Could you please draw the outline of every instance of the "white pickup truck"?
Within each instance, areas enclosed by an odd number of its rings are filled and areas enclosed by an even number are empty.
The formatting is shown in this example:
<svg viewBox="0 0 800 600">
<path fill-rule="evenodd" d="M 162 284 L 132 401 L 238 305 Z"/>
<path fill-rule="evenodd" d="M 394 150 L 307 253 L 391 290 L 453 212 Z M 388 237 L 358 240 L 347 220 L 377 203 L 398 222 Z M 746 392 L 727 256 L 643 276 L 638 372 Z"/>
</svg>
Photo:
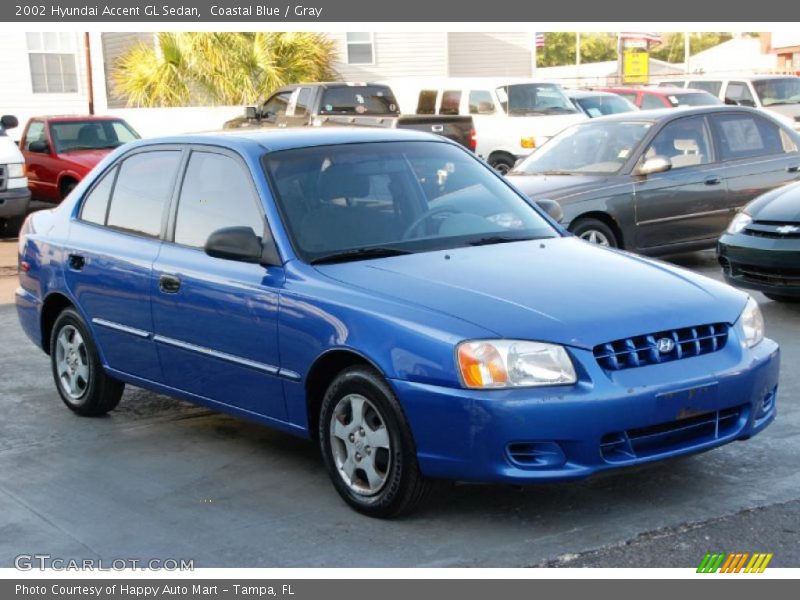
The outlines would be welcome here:
<svg viewBox="0 0 800 600">
<path fill-rule="evenodd" d="M 566 127 L 587 118 L 583 113 L 579 112 L 557 84 L 518 78 L 467 78 L 433 79 L 422 78 L 408 79 L 399 78 L 387 81 L 394 91 L 403 112 L 427 115 L 468 115 L 474 119 L 476 153 L 502 174 L 510 170 L 518 159 L 527 155 Z"/>
<path fill-rule="evenodd" d="M 28 186 L 28 181 L 25 175 L 24 159 L 18 147 L 6 133 L 6 130 L 18 126 L 17 118 L 11 115 L 4 115 L 0 120 L 0 236 L 12 236 L 16 234 L 22 221 L 27 213 L 31 195 Z"/>
</svg>

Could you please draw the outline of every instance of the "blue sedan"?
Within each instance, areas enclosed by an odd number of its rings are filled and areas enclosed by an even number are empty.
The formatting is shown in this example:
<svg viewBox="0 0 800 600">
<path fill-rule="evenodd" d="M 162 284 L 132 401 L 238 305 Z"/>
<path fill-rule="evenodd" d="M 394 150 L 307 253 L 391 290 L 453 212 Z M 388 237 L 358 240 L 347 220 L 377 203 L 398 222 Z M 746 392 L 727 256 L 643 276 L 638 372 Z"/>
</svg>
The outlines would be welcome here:
<svg viewBox="0 0 800 600">
<path fill-rule="evenodd" d="M 409 511 L 424 497 L 434 479 L 519 483 L 577 479 L 602 471 L 698 452 L 755 435 L 774 420 L 780 349 L 766 337 L 759 306 L 745 293 L 672 266 L 587 243 L 569 234 L 509 183 L 468 152 L 442 138 L 398 130 L 323 129 L 178 137 L 134 142 L 109 155 L 58 208 L 33 214 L 21 229 L 17 309 L 25 333 L 50 356 L 56 388 L 66 407 L 83 416 L 103 415 L 117 406 L 125 383 L 176 396 L 317 441 L 336 490 L 356 511 L 385 518 Z"/>
</svg>

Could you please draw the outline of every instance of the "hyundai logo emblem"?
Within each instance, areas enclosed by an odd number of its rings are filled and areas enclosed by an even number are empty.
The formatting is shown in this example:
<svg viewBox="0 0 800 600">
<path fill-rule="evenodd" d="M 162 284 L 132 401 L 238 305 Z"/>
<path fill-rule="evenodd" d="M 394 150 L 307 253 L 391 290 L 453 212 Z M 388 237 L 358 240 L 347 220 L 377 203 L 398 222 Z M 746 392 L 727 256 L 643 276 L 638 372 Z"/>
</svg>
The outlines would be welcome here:
<svg viewBox="0 0 800 600">
<path fill-rule="evenodd" d="M 664 337 L 657 340 L 656 345 L 656 349 L 662 354 L 667 354 L 673 351 L 675 347 L 675 343 L 673 339 Z"/>
<path fill-rule="evenodd" d="M 776 228 L 776 232 L 785 235 L 791 234 L 800 231 L 800 227 L 791 225 L 781 226 Z"/>
</svg>

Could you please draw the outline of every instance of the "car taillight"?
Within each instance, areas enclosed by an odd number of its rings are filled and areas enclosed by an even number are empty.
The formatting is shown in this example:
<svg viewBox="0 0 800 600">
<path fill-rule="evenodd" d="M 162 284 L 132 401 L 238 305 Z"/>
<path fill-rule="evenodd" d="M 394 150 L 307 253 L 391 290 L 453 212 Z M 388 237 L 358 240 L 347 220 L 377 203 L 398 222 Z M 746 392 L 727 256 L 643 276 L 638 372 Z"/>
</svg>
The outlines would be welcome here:
<svg viewBox="0 0 800 600">
<path fill-rule="evenodd" d="M 475 128 L 472 128 L 470 132 L 470 141 L 469 146 L 472 151 L 476 151 L 477 145 L 477 136 Z"/>
</svg>

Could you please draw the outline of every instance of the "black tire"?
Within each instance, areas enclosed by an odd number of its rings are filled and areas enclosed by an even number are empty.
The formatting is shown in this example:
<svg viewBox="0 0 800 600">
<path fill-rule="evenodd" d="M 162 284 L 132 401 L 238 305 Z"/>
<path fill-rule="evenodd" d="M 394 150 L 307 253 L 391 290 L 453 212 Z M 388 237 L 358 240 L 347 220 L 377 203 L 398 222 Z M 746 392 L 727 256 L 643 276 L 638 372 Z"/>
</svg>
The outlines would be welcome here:
<svg viewBox="0 0 800 600">
<path fill-rule="evenodd" d="M 124 384 L 107 375 L 99 361 L 97 350 L 89 331 L 80 315 L 74 309 L 68 308 L 60 313 L 54 325 L 50 340 L 51 367 L 56 387 L 63 401 L 70 410 L 82 416 L 101 416 L 114 409 L 118 404 L 124 390 Z M 74 356 L 80 363 L 80 367 L 85 367 L 87 377 L 77 376 L 73 396 L 66 388 L 70 386 L 61 378 L 59 360 L 66 354 L 58 346 L 62 331 L 68 339 L 70 333 L 77 331 L 82 339 L 82 351 L 77 347 Z"/>
<path fill-rule="evenodd" d="M 385 380 L 373 369 L 361 366 L 347 368 L 339 374 L 329 387 L 322 402 L 319 425 L 319 438 L 323 459 L 335 488 L 344 500 L 355 510 L 372 517 L 387 518 L 409 513 L 424 500 L 431 488 L 431 483 L 420 472 L 416 456 L 416 448 L 409 428 L 399 403 Z M 331 424 L 336 409 L 354 395 L 365 398 L 380 418 L 388 434 L 389 448 L 385 450 L 389 460 L 383 484 L 375 492 L 360 493 L 352 489 L 345 479 L 344 469 L 340 472 L 334 456 L 333 444 L 344 445 L 331 434 Z M 376 452 L 373 462 L 379 460 Z"/>
<path fill-rule="evenodd" d="M 24 215 L 13 217 L 11 217 L 0 220 L 0 236 L 7 238 L 13 238 L 18 236 L 21 227 L 24 220 Z"/>
<path fill-rule="evenodd" d="M 577 220 L 570 225 L 569 229 L 572 233 L 588 242 L 615 248 L 619 248 L 620 244 L 618 239 L 611 227 L 601 220 L 593 218 L 583 218 Z M 592 234 L 595 234 L 595 239 L 600 239 L 604 238 L 607 243 L 592 242 Z"/>
<path fill-rule="evenodd" d="M 783 295 L 764 292 L 764 295 L 768 298 L 776 302 L 787 303 L 800 303 L 800 296 L 789 296 Z"/>
<path fill-rule="evenodd" d="M 78 182 L 73 180 L 67 180 L 62 184 L 61 189 L 61 198 L 62 200 L 66 198 L 72 190 L 76 187 Z"/>
<path fill-rule="evenodd" d="M 497 154 L 491 156 L 488 162 L 491 167 L 503 175 L 504 175 L 513 169 L 516 161 L 512 156 L 505 154 Z"/>
</svg>

